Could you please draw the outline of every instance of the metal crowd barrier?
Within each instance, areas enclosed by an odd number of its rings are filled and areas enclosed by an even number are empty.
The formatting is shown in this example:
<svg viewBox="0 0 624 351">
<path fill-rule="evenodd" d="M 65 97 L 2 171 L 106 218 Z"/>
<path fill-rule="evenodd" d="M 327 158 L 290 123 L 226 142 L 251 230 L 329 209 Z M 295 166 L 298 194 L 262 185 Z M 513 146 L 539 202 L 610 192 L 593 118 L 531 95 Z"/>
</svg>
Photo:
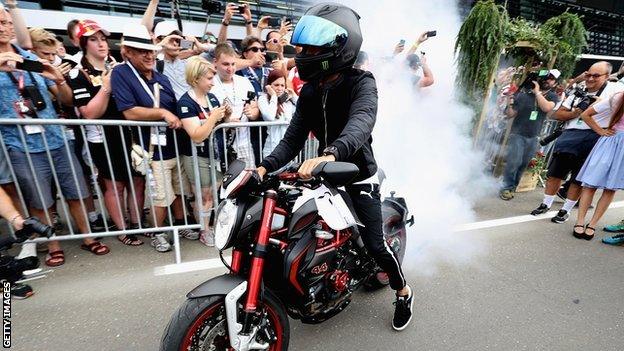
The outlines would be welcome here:
<svg viewBox="0 0 624 351">
<path fill-rule="evenodd" d="M 43 127 L 42 138 L 48 163 L 52 170 L 53 184 L 56 188 L 58 195 L 57 202 L 63 213 L 63 221 L 68 227 L 69 235 L 56 235 L 49 239 L 39 237 L 31 242 L 60 241 L 110 236 L 172 232 L 176 264 L 182 262 L 179 242 L 179 231 L 183 229 L 198 230 L 204 227 L 205 218 L 200 215 L 198 224 L 188 222 L 189 212 L 185 199 L 191 194 L 183 185 L 183 172 L 179 157 L 175 157 L 177 174 L 180 184 L 184 225 L 175 225 L 171 207 L 167 208 L 166 219 L 169 225 L 155 227 L 156 217 L 152 196 L 152 188 L 147 179 L 143 190 L 135 188 L 133 173 L 130 167 L 130 145 L 126 145 L 126 140 L 122 137 L 122 149 L 128 177 L 127 190 L 121 196 L 127 203 L 121 203 L 119 196 L 116 196 L 117 208 L 123 221 L 126 220 L 125 211 L 132 208 L 137 216 L 138 229 L 108 230 L 114 224 L 108 217 L 109 211 L 103 200 L 103 192 L 98 183 L 94 181 L 97 197 L 97 203 L 104 222 L 105 231 L 93 232 L 88 225 L 88 233 L 80 233 L 71 218 L 66 200 L 61 189 L 59 177 L 52 158 L 47 133 Z M 105 126 L 118 127 L 121 135 L 127 134 L 127 127 L 137 127 L 137 129 L 168 126 L 163 122 L 147 122 L 112 120 L 20 119 L 0 119 L 0 125 L 16 126 L 27 160 L 29 170 L 32 176 L 37 179 L 31 153 L 26 142 L 25 127 L 34 125 L 41 126 L 58 126 L 62 128 L 63 145 L 60 149 L 67 153 L 74 185 L 79 189 L 79 177 L 86 177 L 87 194 L 81 194 L 83 198 L 79 200 L 82 214 L 89 224 L 86 200 L 91 197 L 88 178 L 83 172 L 80 165 L 74 163 L 72 141 L 68 137 L 66 127 L 77 126 L 77 131 L 84 141 L 84 154 L 88 160 L 84 160 L 92 176 L 97 174 L 85 130 L 85 126 Z M 22 213 L 29 216 L 31 212 L 25 200 L 3 136 L 0 134 L 0 150 L 7 161 L 18 195 Z M 112 169 L 112 157 L 104 128 L 101 128 L 107 166 L 111 171 L 111 178 L 113 187 L 118 195 L 115 173 Z M 193 157 L 193 165 L 195 176 L 195 191 L 196 207 L 201 205 L 201 192 L 197 157 Z M 153 226 L 144 226 L 142 217 L 144 208 L 149 208 Z M 36 180 L 35 189 L 40 201 L 44 203 L 41 185 Z M 52 225 L 51 211 L 43 210 L 45 217 L 41 219 Z M 173 140 L 176 155 L 180 155 L 177 137 L 175 132 Z M 137 194 L 144 191 L 144 204 L 137 204 Z M 165 187 L 165 197 L 170 198 L 169 188 Z M 165 172 L 161 166 L 161 177 L 166 180 Z M 138 138 L 140 145 L 146 149 L 142 138 Z M 155 149 L 162 153 L 162 146 L 158 145 Z M 192 153 L 196 156 L 196 149 L 191 146 Z M 131 202 L 127 201 L 130 196 Z"/>
<path fill-rule="evenodd" d="M 197 230 L 207 227 L 212 209 L 204 210 L 197 152 L 194 142 L 190 142 L 193 163 L 195 210 L 199 223 L 189 223 L 189 210 L 186 200 L 191 193 L 183 185 L 184 172 L 181 163 L 179 142 L 175 132 L 173 140 L 175 151 L 176 168 L 172 171 L 177 173 L 180 184 L 184 219 L 184 225 L 175 225 L 174 216 L 170 206 L 166 211 L 167 225 L 157 227 L 153 224 L 157 222 L 152 197 L 152 190 L 149 179 L 145 180 L 144 189 L 137 189 L 133 181 L 130 155 L 131 145 L 126 145 L 125 139 L 121 137 L 128 179 L 125 194 L 116 197 L 116 205 L 124 222 L 133 209 L 137 217 L 139 229 L 109 230 L 114 223 L 108 219 L 110 213 L 104 201 L 104 193 L 97 181 L 93 182 L 97 199 L 93 204 L 87 204 L 90 193 L 89 186 L 92 182 L 89 176 L 82 171 L 83 166 L 74 164 L 72 142 L 68 137 L 66 129 L 62 133 L 64 150 L 69 158 L 73 184 L 79 189 L 79 177 L 86 177 L 87 193 L 80 201 L 81 212 L 88 224 L 88 207 L 92 205 L 99 209 L 104 221 L 105 231 L 92 232 L 90 226 L 87 233 L 81 233 L 72 221 L 66 200 L 61 189 L 59 177 L 48 146 L 48 135 L 43 127 L 42 139 L 48 164 L 52 170 L 52 181 L 57 190 L 58 196 L 56 203 L 63 220 L 69 231 L 68 235 L 56 235 L 50 239 L 38 238 L 30 242 L 61 241 L 100 237 L 111 237 L 119 235 L 150 234 L 171 232 L 173 236 L 175 263 L 181 263 L 181 257 L 179 231 L 184 229 Z M 25 126 L 57 126 L 64 128 L 75 126 L 75 131 L 84 140 L 83 160 L 92 176 L 97 174 L 85 128 L 89 126 L 99 126 L 118 127 L 122 136 L 130 126 L 138 129 L 168 126 L 163 122 L 147 122 L 116 120 L 50 119 L 0 119 L 0 126 L 15 126 L 21 139 L 30 173 L 36 179 L 35 169 L 26 139 Z M 250 128 L 250 133 L 258 132 L 260 143 L 260 154 L 263 149 L 262 134 L 264 128 L 280 125 L 288 125 L 283 121 L 249 122 L 224 123 L 217 126 L 209 138 L 210 172 L 213 207 L 217 206 L 219 199 L 217 173 L 217 162 L 214 154 L 217 133 L 225 133 L 228 129 L 236 131 L 242 128 Z M 29 217 L 30 211 L 25 199 L 9 155 L 9 151 L 2 134 L 0 132 L 0 151 L 7 161 L 10 172 L 14 182 L 22 213 Z M 318 142 L 312 135 L 306 142 L 304 148 L 296 158 L 297 163 L 317 156 Z M 101 128 L 103 142 L 108 168 L 113 169 L 113 157 L 120 155 L 111 155 L 109 142 L 107 141 L 105 129 Z M 144 209 L 149 209 L 152 225 L 144 227 L 142 214 Z M 44 202 L 41 186 L 37 180 L 35 191 L 40 201 Z M 44 209 L 45 221 L 52 224 L 51 213 Z M 111 172 L 112 183 L 117 195 L 115 172 Z M 143 204 L 137 203 L 137 194 L 144 194 Z M 143 149 L 148 149 L 141 137 L 137 139 Z M 227 145 L 222 146 L 225 153 L 222 157 L 227 160 Z M 154 149 L 162 153 L 162 146 L 158 145 Z M 161 177 L 166 178 L 161 166 Z M 166 191 L 166 197 L 173 195 Z M 256 165 L 261 161 L 256 158 Z"/>
</svg>

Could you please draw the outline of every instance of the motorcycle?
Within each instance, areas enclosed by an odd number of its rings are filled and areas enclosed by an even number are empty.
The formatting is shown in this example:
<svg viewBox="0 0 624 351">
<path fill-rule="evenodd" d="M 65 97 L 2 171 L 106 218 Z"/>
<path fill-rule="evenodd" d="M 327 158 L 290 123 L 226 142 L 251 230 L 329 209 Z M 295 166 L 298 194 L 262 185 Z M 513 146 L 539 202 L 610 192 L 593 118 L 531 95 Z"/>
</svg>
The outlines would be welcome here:
<svg viewBox="0 0 624 351">
<path fill-rule="evenodd" d="M 355 164 L 340 162 L 321 163 L 314 169 L 312 179 L 301 179 L 296 171 L 298 164 L 266 175 L 262 182 L 255 170 L 246 169 L 243 162 L 235 161 L 230 166 L 224 177 L 215 222 L 215 244 L 229 273 L 207 280 L 187 294 L 187 299 L 172 316 L 163 334 L 160 351 L 185 350 L 288 350 L 290 332 L 288 317 L 312 324 L 323 322 L 345 309 L 350 303 L 353 292 L 361 287 L 376 289 L 389 285 L 388 278 L 367 253 L 358 231 L 359 223 L 347 194 L 338 188 L 352 181 L 359 171 Z M 413 225 L 405 200 L 392 194 L 382 202 L 383 228 L 384 238 L 399 260 L 403 260 L 406 244 L 406 225 Z M 223 251 L 232 247 L 231 263 L 227 263 L 223 257 Z"/>
</svg>

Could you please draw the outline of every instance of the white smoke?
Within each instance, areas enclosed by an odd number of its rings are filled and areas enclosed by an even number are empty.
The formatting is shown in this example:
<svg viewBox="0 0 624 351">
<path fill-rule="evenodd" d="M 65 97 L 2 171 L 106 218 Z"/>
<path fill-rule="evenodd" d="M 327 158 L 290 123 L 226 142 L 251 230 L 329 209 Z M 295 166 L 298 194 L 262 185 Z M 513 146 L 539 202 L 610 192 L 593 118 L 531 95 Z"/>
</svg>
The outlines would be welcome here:
<svg viewBox="0 0 624 351">
<path fill-rule="evenodd" d="M 474 221 L 473 203 L 482 196 L 493 196 L 497 186 L 494 180 L 483 173 L 484 166 L 481 155 L 473 149 L 471 134 L 471 119 L 474 112 L 454 99 L 456 69 L 453 54 L 455 39 L 461 25 L 455 0 L 425 1 L 394 0 L 380 1 L 353 1 L 340 1 L 360 14 L 364 41 L 362 49 L 370 55 L 370 70 L 375 74 L 379 95 L 379 106 L 373 146 L 379 164 L 388 177 L 383 188 L 386 196 L 389 190 L 396 190 L 398 196 L 404 196 L 416 223 L 408 232 L 408 248 L 404 263 L 405 270 L 419 274 L 432 274 L 440 264 L 453 263 L 461 265 L 471 262 L 486 250 L 487 244 L 482 237 L 453 231 L 454 226 Z M 411 76 L 403 64 L 404 55 L 388 61 L 398 40 L 404 39 L 406 52 L 422 32 L 436 30 L 438 34 L 419 46 L 417 53 L 423 51 L 435 78 L 435 85 L 418 90 L 413 89 Z"/>
</svg>

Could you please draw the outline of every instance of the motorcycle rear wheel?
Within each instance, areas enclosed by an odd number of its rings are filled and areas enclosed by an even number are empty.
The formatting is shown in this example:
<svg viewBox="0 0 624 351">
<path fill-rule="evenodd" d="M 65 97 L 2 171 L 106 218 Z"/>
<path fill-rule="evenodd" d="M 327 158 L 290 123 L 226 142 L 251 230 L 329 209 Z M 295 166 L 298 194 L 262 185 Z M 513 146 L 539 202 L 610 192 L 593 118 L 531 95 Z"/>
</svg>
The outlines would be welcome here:
<svg viewBox="0 0 624 351">
<path fill-rule="evenodd" d="M 183 305 L 174 313 L 169 322 L 162 337 L 160 351 L 174 351 L 233 350 L 229 342 L 227 323 L 225 315 L 224 295 L 214 295 L 193 299 L 187 299 Z M 269 350 L 274 351 L 287 351 L 289 342 L 289 322 L 287 314 L 278 298 L 268 291 L 265 291 L 263 299 L 263 307 L 267 314 L 270 331 L 276 340 L 270 345 Z"/>
<path fill-rule="evenodd" d="M 406 228 L 399 214 L 395 214 L 386 219 L 385 218 L 384 231 L 384 239 L 397 258 L 400 264 L 402 263 L 406 248 Z M 389 285 L 389 280 L 388 275 L 384 272 L 379 270 L 375 275 L 371 276 L 365 287 L 367 290 L 372 291 L 383 288 Z"/>
</svg>

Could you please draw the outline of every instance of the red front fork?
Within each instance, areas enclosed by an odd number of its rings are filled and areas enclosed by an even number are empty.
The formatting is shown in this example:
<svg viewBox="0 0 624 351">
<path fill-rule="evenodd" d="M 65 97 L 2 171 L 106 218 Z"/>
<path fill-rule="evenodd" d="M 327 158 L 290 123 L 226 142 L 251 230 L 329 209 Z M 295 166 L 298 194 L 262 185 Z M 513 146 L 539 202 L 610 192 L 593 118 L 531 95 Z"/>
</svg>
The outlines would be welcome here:
<svg viewBox="0 0 624 351">
<path fill-rule="evenodd" d="M 260 229 L 252 258 L 248 282 L 247 296 L 244 308 L 244 311 L 248 314 L 255 312 L 256 308 L 262 280 L 264 262 L 268 247 L 271 230 L 273 214 L 275 209 L 277 195 L 275 191 L 270 190 L 265 193 L 264 200 L 263 211 Z"/>
</svg>

